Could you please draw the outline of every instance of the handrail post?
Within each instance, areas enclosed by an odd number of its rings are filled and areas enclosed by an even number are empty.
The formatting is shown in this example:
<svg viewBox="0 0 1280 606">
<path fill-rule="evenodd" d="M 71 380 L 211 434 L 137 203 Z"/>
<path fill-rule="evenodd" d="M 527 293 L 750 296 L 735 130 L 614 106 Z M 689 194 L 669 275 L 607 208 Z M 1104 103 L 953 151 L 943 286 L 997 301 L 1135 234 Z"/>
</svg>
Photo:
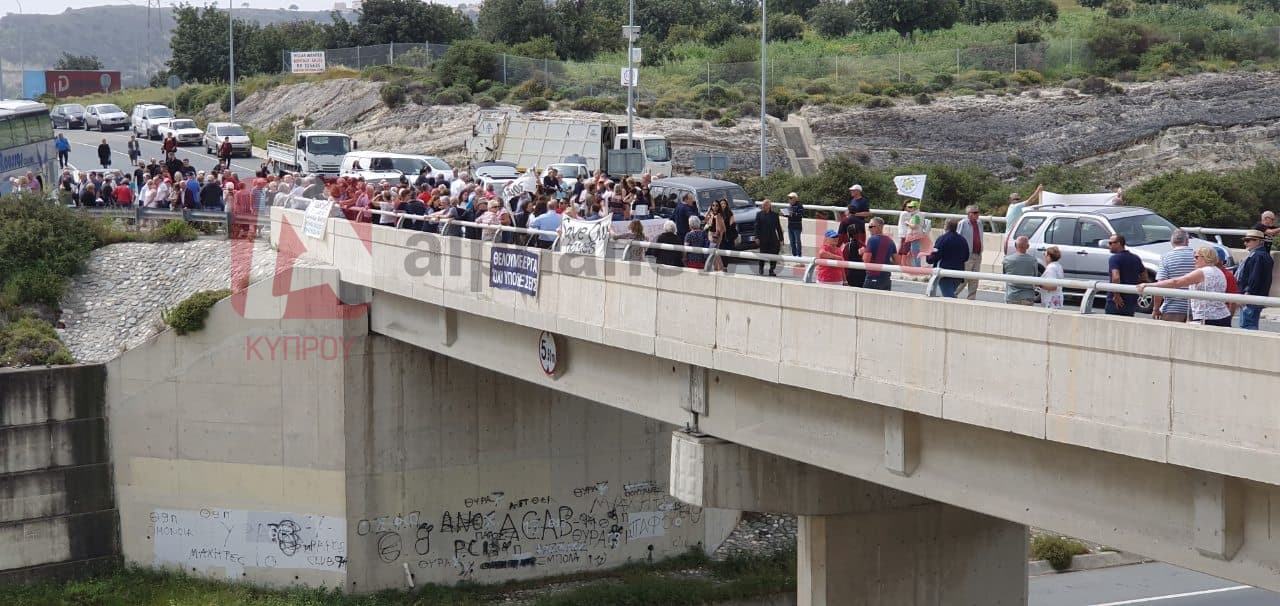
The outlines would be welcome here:
<svg viewBox="0 0 1280 606">
<path fill-rule="evenodd" d="M 930 278 L 926 285 L 925 294 L 928 297 L 938 297 L 938 288 L 940 279 L 942 279 L 940 275 L 941 269 L 942 268 L 936 267 L 931 270 Z"/>
<path fill-rule="evenodd" d="M 1092 314 L 1093 301 L 1097 291 L 1097 285 L 1100 281 L 1093 281 L 1090 286 L 1085 292 L 1081 300 L 1080 307 L 1080 314 Z"/>
<path fill-rule="evenodd" d="M 712 247 L 707 255 L 702 272 L 711 272 L 716 258 L 718 249 Z"/>
<path fill-rule="evenodd" d="M 807 264 L 803 277 L 803 283 L 814 283 L 816 278 L 817 258 L 813 257 Z"/>
<path fill-rule="evenodd" d="M 630 238 L 625 245 L 623 251 L 622 260 L 626 260 L 629 259 L 629 251 L 632 249 L 634 240 Z M 643 260 L 643 254 L 642 257 Z"/>
</svg>

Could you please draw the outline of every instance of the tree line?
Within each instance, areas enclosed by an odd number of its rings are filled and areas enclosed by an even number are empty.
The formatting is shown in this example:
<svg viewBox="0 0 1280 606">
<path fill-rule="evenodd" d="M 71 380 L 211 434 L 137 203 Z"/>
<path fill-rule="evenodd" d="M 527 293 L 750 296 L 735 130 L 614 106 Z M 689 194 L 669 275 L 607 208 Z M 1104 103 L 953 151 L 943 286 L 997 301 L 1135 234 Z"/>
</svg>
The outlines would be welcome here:
<svg viewBox="0 0 1280 606">
<path fill-rule="evenodd" d="M 452 43 L 473 38 L 487 41 L 518 55 L 560 60 L 589 60 L 602 53 L 619 52 L 626 46 L 620 30 L 628 18 L 627 0 L 483 0 L 475 23 L 455 8 L 414 0 L 365 0 L 354 22 L 333 11 L 332 22 L 298 21 L 263 26 L 237 19 L 234 24 L 236 75 L 281 72 L 283 51 L 312 50 L 392 43 Z M 949 28 L 959 22 L 976 23 L 1056 19 L 1059 11 L 1053 0 L 774 0 L 769 3 L 769 39 L 782 41 L 800 38 L 808 27 L 824 37 L 839 38 L 854 32 L 895 31 L 906 37 L 915 32 Z M 647 0 L 635 3 L 635 20 L 642 30 L 638 45 L 645 49 L 645 64 L 659 64 L 668 59 L 675 44 L 695 43 L 718 46 L 742 37 L 759 37 L 760 5 L 759 0 Z M 166 76 L 173 73 L 188 82 L 226 81 L 228 74 L 228 13 L 212 4 L 201 7 L 185 3 L 174 8 L 175 26 Z"/>
</svg>

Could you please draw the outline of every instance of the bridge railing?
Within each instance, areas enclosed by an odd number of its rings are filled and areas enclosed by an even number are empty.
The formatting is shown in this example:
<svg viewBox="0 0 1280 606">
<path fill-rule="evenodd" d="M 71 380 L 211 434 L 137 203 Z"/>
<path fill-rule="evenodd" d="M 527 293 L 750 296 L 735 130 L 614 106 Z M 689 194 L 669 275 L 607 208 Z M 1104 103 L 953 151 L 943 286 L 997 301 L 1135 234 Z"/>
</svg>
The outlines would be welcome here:
<svg viewBox="0 0 1280 606">
<path fill-rule="evenodd" d="M 191 222 L 213 223 L 221 225 L 227 232 L 229 237 L 231 233 L 229 226 L 233 224 L 246 226 L 253 225 L 263 228 L 270 228 L 270 211 L 259 213 L 235 213 L 231 210 L 217 211 L 210 211 L 194 209 L 172 210 L 134 206 L 127 207 L 73 207 L 75 211 L 94 216 L 106 218 L 133 220 L 139 223 L 145 220 L 183 220 Z"/>
<path fill-rule="evenodd" d="M 940 297 L 939 281 L 944 278 L 985 281 L 1036 286 L 1046 286 L 1082 292 L 1079 312 L 1085 314 L 1092 313 L 1094 297 L 1100 293 L 1140 294 L 1136 286 L 1099 281 L 1060 279 L 992 273 L 916 267 L 817 258 L 810 256 L 795 256 L 669 244 L 630 239 L 619 239 L 614 242 L 625 242 L 622 257 L 633 247 L 708 255 L 702 272 L 712 272 L 715 258 L 729 258 L 753 261 L 792 263 L 805 266 L 802 281 L 814 284 L 817 267 L 821 266 L 929 277 L 924 294 L 928 297 Z M 496 242 L 501 232 L 554 237 L 549 249 L 557 252 L 561 234 L 557 231 L 540 230 L 388 211 L 371 210 L 372 215 L 396 217 L 395 227 L 400 229 L 405 220 L 435 222 L 442 226 L 451 225 L 483 229 L 488 241 Z M 1230 304 L 1280 307 L 1280 297 L 1270 297 L 1185 290 L 1168 288 L 1144 287 L 1143 294 L 1181 299 L 1219 301 Z"/>
</svg>

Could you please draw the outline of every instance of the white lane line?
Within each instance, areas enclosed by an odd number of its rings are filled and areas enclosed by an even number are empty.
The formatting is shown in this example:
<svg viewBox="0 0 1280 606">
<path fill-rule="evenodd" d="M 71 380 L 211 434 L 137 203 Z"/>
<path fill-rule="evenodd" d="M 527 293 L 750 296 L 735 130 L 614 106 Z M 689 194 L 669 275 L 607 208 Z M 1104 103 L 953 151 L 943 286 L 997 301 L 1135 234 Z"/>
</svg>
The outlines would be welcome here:
<svg viewBox="0 0 1280 606">
<path fill-rule="evenodd" d="M 218 158 L 214 156 L 210 156 L 198 151 L 193 151 L 189 148 L 179 147 L 179 158 L 183 153 L 216 162 Z M 115 139 L 127 143 L 127 137 L 132 131 L 126 130 L 118 133 L 112 132 L 100 133 L 103 138 Z M 239 171 L 257 172 L 258 168 L 240 164 L 233 159 L 231 166 Z M 139 139 L 139 143 L 146 143 L 156 146 L 157 151 L 162 151 L 160 144 L 149 139 Z M 68 136 L 68 140 L 75 144 L 89 147 L 95 150 L 95 158 L 97 144 L 89 144 L 73 141 Z M 113 154 L 118 153 L 127 158 L 127 152 L 119 152 L 113 146 Z M 203 150 L 203 146 L 194 148 Z M 255 157 L 250 157 L 254 160 L 261 160 Z"/>
<path fill-rule="evenodd" d="M 1251 586 L 1243 585 L 1221 588 L 1183 593 L 1121 601 L 1093 604 L 1088 606 L 1123 606 L 1137 604 L 1142 604 L 1160 601 L 1207 595 L 1235 591 L 1252 588 Z"/>
</svg>

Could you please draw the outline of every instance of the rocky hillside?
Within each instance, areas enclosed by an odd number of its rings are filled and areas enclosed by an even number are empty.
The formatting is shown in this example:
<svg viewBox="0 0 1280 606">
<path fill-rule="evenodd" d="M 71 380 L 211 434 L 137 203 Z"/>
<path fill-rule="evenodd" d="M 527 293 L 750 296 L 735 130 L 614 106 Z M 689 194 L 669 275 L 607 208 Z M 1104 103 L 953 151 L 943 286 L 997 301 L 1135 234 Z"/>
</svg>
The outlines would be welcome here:
<svg viewBox="0 0 1280 606">
<path fill-rule="evenodd" d="M 845 152 L 879 167 L 917 160 L 955 164 L 976 164 L 1006 176 L 1021 167 L 1068 163 L 1094 166 L 1115 183 L 1128 184 L 1173 168 L 1227 170 L 1274 156 L 1280 105 L 1271 101 L 1280 91 L 1280 73 L 1239 72 L 1224 74 L 1206 74 L 1164 82 L 1120 85 L 1120 93 L 1088 95 L 1071 88 L 1047 88 L 1003 95 L 944 97 L 924 106 L 904 97 L 888 108 L 805 107 L 800 114 L 809 121 L 817 143 L 828 157 Z M 350 79 L 279 87 L 254 94 L 237 107 L 237 119 L 258 128 L 268 128 L 287 117 L 310 117 L 314 127 L 339 129 L 354 134 L 362 148 L 437 154 L 465 165 L 462 150 L 479 108 L 473 105 L 421 106 L 411 103 L 392 109 L 381 103 L 378 93 L 381 83 Z M 758 165 L 759 126 L 753 119 L 725 129 L 696 119 L 636 119 L 638 130 L 663 133 L 672 139 L 678 165 L 689 167 L 694 150 L 729 151 L 735 168 L 750 170 Z M 788 167 L 780 142 L 772 138 L 770 162 L 772 169 Z M 548 116 L 601 119 L 602 114 L 562 110 L 543 113 Z"/>
</svg>

